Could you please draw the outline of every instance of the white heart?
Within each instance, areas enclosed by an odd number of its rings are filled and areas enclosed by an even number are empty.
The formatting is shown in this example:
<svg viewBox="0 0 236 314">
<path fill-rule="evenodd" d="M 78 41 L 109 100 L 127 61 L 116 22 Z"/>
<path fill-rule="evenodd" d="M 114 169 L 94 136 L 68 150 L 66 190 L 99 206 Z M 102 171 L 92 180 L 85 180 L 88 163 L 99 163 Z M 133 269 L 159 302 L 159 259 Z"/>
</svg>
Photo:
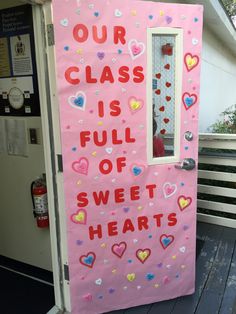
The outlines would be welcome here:
<svg viewBox="0 0 236 314">
<path fill-rule="evenodd" d="M 135 239 L 134 238 L 133 243 L 137 243 L 138 241 L 139 240 Z"/>
<path fill-rule="evenodd" d="M 110 147 L 105 149 L 108 154 L 111 154 L 113 150 L 113 149 L 114 148 Z"/>
<path fill-rule="evenodd" d="M 112 62 L 115 63 L 116 63 L 117 60 L 114 58 L 112 58 Z"/>
<path fill-rule="evenodd" d="M 77 9 L 76 12 L 79 16 L 81 12 L 81 10 L 79 9 Z"/>
<path fill-rule="evenodd" d="M 137 286 L 137 289 L 140 290 L 141 288 L 141 286 Z"/>
<path fill-rule="evenodd" d="M 165 198 L 168 198 L 175 194 L 177 190 L 177 186 L 176 184 L 172 184 L 168 182 L 164 184 L 163 189 L 163 193 Z M 171 189 L 171 191 L 169 194 L 168 189 Z"/>
<path fill-rule="evenodd" d="M 186 16 L 185 15 L 181 15 L 181 19 L 184 20 L 186 19 Z"/>
<path fill-rule="evenodd" d="M 124 88 L 121 89 L 123 94 L 124 93 L 126 92 L 126 89 Z"/>
<path fill-rule="evenodd" d="M 122 288 L 125 290 L 127 290 L 127 286 L 126 286 Z"/>
<path fill-rule="evenodd" d="M 94 179 L 97 180 L 99 179 L 99 176 L 95 176 Z"/>
<path fill-rule="evenodd" d="M 92 9 L 90 10 L 94 9 L 94 4 L 90 4 L 88 5 L 89 9 Z"/>
<path fill-rule="evenodd" d="M 115 17 L 121 17 L 122 16 L 122 12 L 118 9 L 116 9 L 115 12 Z"/>
<path fill-rule="evenodd" d="M 64 18 L 66 19 L 62 19 L 60 22 L 61 25 L 65 27 L 67 27 L 69 23 L 68 19 Z"/>
<path fill-rule="evenodd" d="M 144 55 L 145 49 L 146 48 L 144 43 L 143 42 L 139 42 L 135 39 L 131 39 L 128 44 L 129 53 L 130 53 L 132 59 L 134 60 L 141 56 L 143 53 Z M 141 49 L 140 53 L 139 53 L 136 55 L 133 54 L 132 47 L 134 44 L 137 47 L 141 47 Z"/>
<path fill-rule="evenodd" d="M 101 215 L 104 215 L 106 213 L 104 212 L 100 212 Z"/>
<path fill-rule="evenodd" d="M 131 152 L 134 154 L 138 153 L 134 150 L 134 151 Z"/>
<path fill-rule="evenodd" d="M 199 44 L 198 43 L 198 39 L 194 38 L 192 40 L 192 44 L 195 45 Z"/>
<path fill-rule="evenodd" d="M 171 265 L 167 265 L 166 268 L 169 269 L 171 268 Z"/>
<path fill-rule="evenodd" d="M 102 279 L 100 278 L 95 281 L 96 285 L 101 285 L 102 283 Z"/>
<path fill-rule="evenodd" d="M 116 182 L 116 179 L 112 179 L 111 182 L 114 183 Z"/>
<path fill-rule="evenodd" d="M 80 91 L 79 91 L 75 94 L 77 95 L 73 95 L 68 98 L 68 102 L 72 107 L 80 110 L 85 111 L 86 103 L 86 94 L 84 92 Z M 79 106 L 75 104 L 75 100 L 78 98 L 82 98 L 83 99 L 83 103 L 82 107 Z"/>
<path fill-rule="evenodd" d="M 109 261 L 105 259 L 104 262 L 104 264 L 107 264 L 108 262 Z"/>
<path fill-rule="evenodd" d="M 160 173 L 156 172 L 154 174 L 155 176 L 159 176 L 157 175 Z"/>
<path fill-rule="evenodd" d="M 84 63 L 84 59 L 82 59 L 84 58 L 80 59 L 80 63 L 83 64 Z"/>
<path fill-rule="evenodd" d="M 79 124 L 83 124 L 83 120 L 79 120 L 79 122 L 78 120 Z"/>
<path fill-rule="evenodd" d="M 138 29 L 140 27 L 140 23 L 138 22 L 135 23 L 135 24 Z"/>
<path fill-rule="evenodd" d="M 183 246 L 183 248 L 182 246 L 179 250 L 181 253 L 185 253 L 186 249 L 187 248 Z"/>
<path fill-rule="evenodd" d="M 151 207 L 155 204 L 151 202 L 149 204 L 150 208 Z"/>
<path fill-rule="evenodd" d="M 98 90 L 96 90 L 95 93 L 97 95 L 99 95 L 100 91 Z"/>
</svg>

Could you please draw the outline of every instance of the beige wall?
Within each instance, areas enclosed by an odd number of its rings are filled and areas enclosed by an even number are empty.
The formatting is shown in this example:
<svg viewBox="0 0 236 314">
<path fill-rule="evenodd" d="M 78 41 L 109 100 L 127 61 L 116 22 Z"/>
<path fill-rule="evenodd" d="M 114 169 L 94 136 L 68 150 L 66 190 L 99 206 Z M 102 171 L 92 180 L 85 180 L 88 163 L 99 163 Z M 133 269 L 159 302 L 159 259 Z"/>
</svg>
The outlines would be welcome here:
<svg viewBox="0 0 236 314">
<path fill-rule="evenodd" d="M 0 154 L 0 244 L 0 254 L 7 257 L 49 270 L 52 270 L 51 261 L 50 238 L 49 229 L 41 229 L 37 228 L 35 220 L 32 213 L 32 205 L 30 191 L 30 183 L 40 175 L 45 172 L 42 137 L 40 145 L 28 145 L 29 153 L 29 157 L 16 157 L 10 156 L 5 153 Z M 41 117 L 15 118 L 18 119 L 24 119 L 27 124 L 27 128 L 39 128 L 41 135 Z M 10 0 L 0 0 L 0 9 L 16 5 L 22 5 L 22 2 Z M 6 117 L 0 117 L 0 119 L 10 119 Z"/>
</svg>

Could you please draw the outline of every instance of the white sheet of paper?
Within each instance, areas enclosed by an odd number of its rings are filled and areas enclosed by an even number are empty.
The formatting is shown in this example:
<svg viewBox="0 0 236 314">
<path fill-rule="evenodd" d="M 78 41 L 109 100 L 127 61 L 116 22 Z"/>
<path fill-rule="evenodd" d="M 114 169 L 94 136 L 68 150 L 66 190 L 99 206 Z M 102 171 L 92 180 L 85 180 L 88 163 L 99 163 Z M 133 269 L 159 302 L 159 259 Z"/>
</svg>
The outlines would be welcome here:
<svg viewBox="0 0 236 314">
<path fill-rule="evenodd" d="M 5 128 L 4 119 L 0 119 L 0 153 L 5 153 L 6 151 L 6 145 L 5 132 Z"/>
<path fill-rule="evenodd" d="M 6 137 L 7 151 L 9 155 L 26 156 L 28 156 L 27 134 L 26 131 L 26 124 L 24 120 L 10 119 L 6 119 L 5 122 Z"/>
</svg>

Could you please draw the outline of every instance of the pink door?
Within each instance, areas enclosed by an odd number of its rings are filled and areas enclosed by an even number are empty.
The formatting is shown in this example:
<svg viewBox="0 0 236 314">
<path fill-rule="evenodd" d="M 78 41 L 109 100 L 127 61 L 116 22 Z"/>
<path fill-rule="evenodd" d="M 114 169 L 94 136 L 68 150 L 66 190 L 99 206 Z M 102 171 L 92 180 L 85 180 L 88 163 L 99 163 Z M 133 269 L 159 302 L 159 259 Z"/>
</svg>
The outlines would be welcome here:
<svg viewBox="0 0 236 314">
<path fill-rule="evenodd" d="M 202 27 L 202 6 L 133 1 L 104 0 L 82 1 L 55 0 L 53 4 L 56 39 L 57 80 L 60 105 L 60 115 L 64 170 L 64 184 L 66 205 L 71 304 L 73 313 L 85 314 L 100 313 L 155 302 L 193 293 L 195 281 L 196 207 L 198 140 L 198 117 L 200 62 Z"/>
</svg>

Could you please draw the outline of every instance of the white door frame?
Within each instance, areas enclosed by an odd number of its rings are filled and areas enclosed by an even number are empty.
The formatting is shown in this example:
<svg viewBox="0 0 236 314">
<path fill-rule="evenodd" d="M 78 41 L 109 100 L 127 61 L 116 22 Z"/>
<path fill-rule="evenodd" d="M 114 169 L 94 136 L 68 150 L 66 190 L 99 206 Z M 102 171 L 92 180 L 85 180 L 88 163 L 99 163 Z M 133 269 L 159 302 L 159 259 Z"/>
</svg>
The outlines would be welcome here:
<svg viewBox="0 0 236 314">
<path fill-rule="evenodd" d="M 67 249 L 66 230 L 66 221 L 64 201 L 63 177 L 58 164 L 57 159 L 61 154 L 60 128 L 59 121 L 59 111 L 57 95 L 55 65 L 54 46 L 48 46 L 47 25 L 52 24 L 51 1 L 42 6 L 36 5 L 32 6 L 34 26 L 34 30 L 36 57 L 39 87 L 39 93 L 41 108 L 42 131 L 43 137 L 45 161 L 47 184 L 50 221 L 50 237 L 51 243 L 52 265 L 54 282 L 55 302 L 55 307 L 48 313 L 59 313 L 61 310 L 70 312 L 71 308 L 70 302 L 69 281 L 65 276 L 64 268 L 68 265 Z"/>
</svg>

